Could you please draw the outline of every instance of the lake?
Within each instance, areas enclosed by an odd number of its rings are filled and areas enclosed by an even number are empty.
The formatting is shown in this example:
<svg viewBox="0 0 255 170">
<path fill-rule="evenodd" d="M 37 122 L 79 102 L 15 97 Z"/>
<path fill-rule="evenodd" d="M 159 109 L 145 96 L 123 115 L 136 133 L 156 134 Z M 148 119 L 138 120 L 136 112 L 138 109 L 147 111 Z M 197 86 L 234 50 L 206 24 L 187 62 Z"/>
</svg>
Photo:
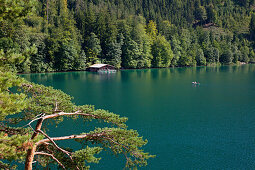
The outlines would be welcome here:
<svg viewBox="0 0 255 170">
<path fill-rule="evenodd" d="M 94 105 L 98 108 L 105 109 L 129 118 L 127 124 L 130 129 L 137 129 L 140 135 L 149 140 L 144 149 L 152 154 L 156 154 L 156 158 L 148 160 L 148 166 L 140 169 L 237 169 L 255 169 L 255 65 L 243 65 L 241 66 L 203 67 L 185 68 L 148 69 L 138 70 L 126 70 L 120 71 L 115 74 L 101 74 L 86 72 L 51 73 L 41 74 L 27 74 L 21 76 L 30 81 L 60 89 L 74 97 L 74 102 L 79 105 L 86 104 L 90 104 Z M 64 128 L 69 129 L 71 133 L 85 132 L 89 129 L 88 125 L 78 121 L 73 122 L 67 119 L 56 129 L 50 132 L 50 136 L 68 135 Z M 110 154 L 102 153 L 103 158 L 100 163 L 95 165 L 91 165 L 91 169 L 122 169 L 125 165 L 125 159 L 121 156 L 116 158 Z M 198 81 L 202 84 L 196 86 L 191 84 L 192 81 Z M 62 144 L 66 146 L 73 145 L 69 140 Z"/>
</svg>

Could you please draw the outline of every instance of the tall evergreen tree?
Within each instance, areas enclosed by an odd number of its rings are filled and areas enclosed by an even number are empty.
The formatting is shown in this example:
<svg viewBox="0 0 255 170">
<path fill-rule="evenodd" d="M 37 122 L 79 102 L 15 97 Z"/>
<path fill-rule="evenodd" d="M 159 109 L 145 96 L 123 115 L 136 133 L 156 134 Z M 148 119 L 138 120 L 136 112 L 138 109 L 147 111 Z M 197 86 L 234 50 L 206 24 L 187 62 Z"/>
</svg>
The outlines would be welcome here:
<svg viewBox="0 0 255 170">
<path fill-rule="evenodd" d="M 251 15 L 250 27 L 249 25 L 250 32 L 250 36 L 251 40 L 253 40 L 254 42 L 255 38 L 255 15 L 253 12 Z"/>
<path fill-rule="evenodd" d="M 101 48 L 100 41 L 96 35 L 92 32 L 88 38 L 86 42 L 87 42 L 87 46 L 86 53 L 87 51 L 88 62 L 94 63 L 99 62 L 99 56 L 101 52 L 102 49 Z"/>
</svg>

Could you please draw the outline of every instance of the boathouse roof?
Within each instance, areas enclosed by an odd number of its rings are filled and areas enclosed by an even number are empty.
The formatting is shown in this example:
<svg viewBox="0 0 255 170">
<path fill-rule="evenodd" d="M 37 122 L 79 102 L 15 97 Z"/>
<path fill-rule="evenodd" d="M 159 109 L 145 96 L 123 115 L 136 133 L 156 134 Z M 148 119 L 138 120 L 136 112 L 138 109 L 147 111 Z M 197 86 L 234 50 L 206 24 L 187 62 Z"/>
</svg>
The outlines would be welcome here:
<svg viewBox="0 0 255 170">
<path fill-rule="evenodd" d="M 109 64 L 94 64 L 89 67 L 91 68 L 100 68 L 105 66 Z"/>
</svg>

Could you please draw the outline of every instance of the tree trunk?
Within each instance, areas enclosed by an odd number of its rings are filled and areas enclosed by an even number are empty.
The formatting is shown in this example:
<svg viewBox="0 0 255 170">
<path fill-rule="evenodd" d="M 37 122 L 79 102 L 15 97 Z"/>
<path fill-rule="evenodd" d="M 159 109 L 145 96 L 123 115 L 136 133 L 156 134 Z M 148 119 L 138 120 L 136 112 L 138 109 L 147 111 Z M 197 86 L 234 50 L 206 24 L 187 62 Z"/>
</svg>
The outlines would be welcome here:
<svg viewBox="0 0 255 170">
<path fill-rule="evenodd" d="M 38 146 L 34 145 L 32 148 L 27 151 L 27 155 L 25 165 L 25 170 L 32 170 L 32 165 L 34 157 L 34 152 L 35 154 L 36 148 Z"/>
<path fill-rule="evenodd" d="M 47 9 L 46 8 L 47 17 L 47 25 L 48 23 L 48 0 L 47 1 L 46 7 Z"/>
<path fill-rule="evenodd" d="M 31 149 L 28 149 L 27 154 L 25 165 L 25 170 L 32 170 L 32 164 L 34 159 L 34 155 L 37 147 L 37 145 L 33 145 Z M 40 130 L 43 122 L 43 118 L 42 118 L 38 120 L 36 126 L 35 131 L 32 136 L 31 139 L 31 140 L 35 139 L 38 135 L 38 130 Z"/>
</svg>

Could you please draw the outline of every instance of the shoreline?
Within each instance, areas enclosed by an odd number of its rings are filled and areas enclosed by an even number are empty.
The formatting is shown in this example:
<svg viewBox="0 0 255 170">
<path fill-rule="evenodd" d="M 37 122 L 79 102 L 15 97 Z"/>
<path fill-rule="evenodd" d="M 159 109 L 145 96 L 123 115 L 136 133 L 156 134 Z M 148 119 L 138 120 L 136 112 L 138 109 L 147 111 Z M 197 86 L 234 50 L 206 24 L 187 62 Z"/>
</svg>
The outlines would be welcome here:
<svg viewBox="0 0 255 170">
<path fill-rule="evenodd" d="M 250 64 L 255 64 L 255 63 L 251 63 L 239 62 L 240 63 L 226 65 L 220 64 L 221 65 L 216 64 L 216 65 L 198 66 L 178 66 L 170 67 L 172 66 L 168 67 L 161 67 L 145 68 L 123 68 L 117 69 L 117 71 L 128 70 L 134 70 L 151 69 L 159 69 L 176 68 L 190 68 L 195 67 L 193 68 L 198 67 L 212 67 L 229 66 L 240 66 Z M 85 72 L 89 72 L 91 71 L 83 70 L 71 70 L 67 71 L 60 71 L 44 72 L 38 72 L 22 73 L 17 73 L 17 75 L 32 74 L 39 74 L 48 73 L 46 74 L 51 73 L 59 73 L 76 72 L 82 72 L 87 71 Z"/>
</svg>

